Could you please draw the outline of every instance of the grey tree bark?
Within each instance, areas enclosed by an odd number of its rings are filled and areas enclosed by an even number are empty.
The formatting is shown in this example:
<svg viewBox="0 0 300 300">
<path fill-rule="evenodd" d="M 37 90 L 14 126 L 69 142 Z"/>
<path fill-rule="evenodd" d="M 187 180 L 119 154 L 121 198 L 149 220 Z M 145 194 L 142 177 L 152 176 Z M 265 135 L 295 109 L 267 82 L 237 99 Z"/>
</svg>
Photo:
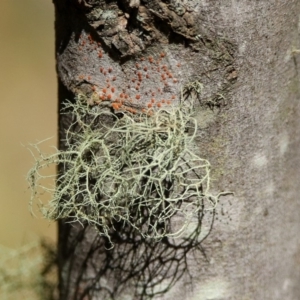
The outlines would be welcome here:
<svg viewBox="0 0 300 300">
<path fill-rule="evenodd" d="M 111 82 L 120 93 L 128 84 L 130 92 L 136 87 L 132 80 L 134 72 L 143 67 L 144 77 L 148 71 L 150 80 L 130 96 L 142 95 L 142 100 L 125 103 L 125 110 L 142 110 L 151 104 L 151 93 L 162 85 L 161 90 L 155 92 L 161 106 L 165 104 L 161 99 L 170 99 L 175 94 L 174 104 L 178 105 L 177 96 L 182 86 L 195 81 L 200 82 L 203 87 L 195 112 L 199 125 L 195 147 L 211 164 L 212 188 L 216 193 L 230 189 L 234 194 L 221 197 L 215 210 L 209 215 L 212 221 L 201 224 L 202 243 L 189 247 L 164 242 L 143 244 L 119 240 L 112 249 L 93 227 L 60 221 L 59 232 L 60 299 L 204 299 L 267 299 L 300 299 L 300 187 L 299 183 L 300 169 L 300 125 L 299 121 L 300 105 L 299 51 L 300 47 L 300 2 L 296 0 L 241 1 L 217 0 L 212 1 L 200 0 L 115 0 L 54 0 L 56 11 L 56 50 L 60 106 L 80 92 L 89 95 L 106 88 L 104 73 L 111 74 Z M 171 74 L 169 84 L 160 83 L 160 74 L 151 71 L 151 57 L 164 64 Z M 68 115 L 60 115 L 60 148 L 64 147 L 63 140 L 70 121 Z"/>
</svg>

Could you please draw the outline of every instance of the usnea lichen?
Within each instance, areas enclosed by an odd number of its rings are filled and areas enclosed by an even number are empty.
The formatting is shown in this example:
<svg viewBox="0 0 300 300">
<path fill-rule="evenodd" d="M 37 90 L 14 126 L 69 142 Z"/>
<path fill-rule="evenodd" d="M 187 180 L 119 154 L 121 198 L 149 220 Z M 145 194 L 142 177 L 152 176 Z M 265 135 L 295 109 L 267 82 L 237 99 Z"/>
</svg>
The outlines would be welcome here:
<svg viewBox="0 0 300 300">
<path fill-rule="evenodd" d="M 46 156 L 35 146 L 38 152 L 34 166 L 27 175 L 32 193 L 31 204 L 45 192 L 52 193 L 51 202 L 41 205 L 42 212 L 45 217 L 52 220 L 65 219 L 71 222 L 94 225 L 101 234 L 109 238 L 117 223 L 134 230 L 144 238 L 159 240 L 165 237 L 179 237 L 202 209 L 215 209 L 219 195 L 213 196 L 210 192 L 210 163 L 193 152 L 193 145 L 197 130 L 197 123 L 192 114 L 192 109 L 178 107 L 167 110 L 161 109 L 148 114 L 114 113 L 103 109 L 98 106 L 90 106 L 84 97 L 78 97 L 74 103 L 68 102 L 63 110 L 72 114 L 73 122 L 66 134 L 66 150 L 59 150 L 54 154 Z M 58 166 L 58 173 L 55 186 L 44 186 L 43 170 L 53 164 Z"/>
</svg>

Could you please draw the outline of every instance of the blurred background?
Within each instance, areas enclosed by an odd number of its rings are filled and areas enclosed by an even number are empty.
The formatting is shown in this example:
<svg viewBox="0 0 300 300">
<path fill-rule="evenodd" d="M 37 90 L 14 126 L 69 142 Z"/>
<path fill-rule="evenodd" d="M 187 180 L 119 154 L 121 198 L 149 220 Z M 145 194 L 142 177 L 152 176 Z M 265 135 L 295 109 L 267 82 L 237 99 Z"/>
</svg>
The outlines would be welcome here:
<svg viewBox="0 0 300 300">
<path fill-rule="evenodd" d="M 55 243 L 56 237 L 56 224 L 45 220 L 39 215 L 35 218 L 30 214 L 29 207 L 30 193 L 26 179 L 26 174 L 33 165 L 34 160 L 28 149 L 28 144 L 33 143 L 53 137 L 42 145 L 45 152 L 57 143 L 57 103 L 54 43 L 54 7 L 51 0 L 0 0 L 0 90 L 1 96 L 0 105 L 0 134 L 1 138 L 0 159 L 0 246 L 4 249 L 11 249 L 11 253 L 30 243 L 35 241 L 41 237 L 45 237 Z"/>
</svg>

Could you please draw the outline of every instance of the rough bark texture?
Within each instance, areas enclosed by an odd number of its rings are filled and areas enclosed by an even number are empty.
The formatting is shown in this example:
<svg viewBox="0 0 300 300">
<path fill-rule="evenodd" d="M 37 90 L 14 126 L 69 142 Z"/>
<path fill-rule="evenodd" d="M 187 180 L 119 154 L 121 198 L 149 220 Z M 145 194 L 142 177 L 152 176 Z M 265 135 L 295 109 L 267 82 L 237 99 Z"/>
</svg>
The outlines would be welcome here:
<svg viewBox="0 0 300 300">
<path fill-rule="evenodd" d="M 300 175 L 299 100 L 300 96 L 299 55 L 295 49 L 300 48 L 300 2 L 295 0 L 245 1 L 218 1 L 192 0 L 188 1 L 130 0 L 109 1 L 75 0 L 56 0 L 56 49 L 60 104 L 80 93 L 89 94 L 92 102 L 114 109 L 129 110 L 142 110 L 151 105 L 167 105 L 167 99 L 177 104 L 181 87 L 196 80 L 203 84 L 203 90 L 196 109 L 196 114 L 200 127 L 196 146 L 201 156 L 208 159 L 212 166 L 213 187 L 216 191 L 231 190 L 235 195 L 222 197 L 216 209 L 212 230 L 203 225 L 202 232 L 211 232 L 196 250 L 172 245 L 144 244 L 119 245 L 112 250 L 106 250 L 105 243 L 92 228 L 61 222 L 59 227 L 60 299 L 195 299 L 292 299 L 300 299 L 300 209 L 298 176 Z M 108 77 L 116 90 L 109 99 L 101 99 Z M 62 140 L 70 121 L 66 114 L 60 117 L 60 136 Z M 119 107 L 116 94 L 128 93 L 128 100 Z M 167 68 L 166 78 L 157 70 L 158 61 Z M 137 91 L 132 80 L 138 81 L 142 75 L 143 82 Z M 140 251 L 144 253 L 142 267 L 138 267 L 142 258 Z M 156 102 L 151 104 L 154 96 Z"/>
</svg>

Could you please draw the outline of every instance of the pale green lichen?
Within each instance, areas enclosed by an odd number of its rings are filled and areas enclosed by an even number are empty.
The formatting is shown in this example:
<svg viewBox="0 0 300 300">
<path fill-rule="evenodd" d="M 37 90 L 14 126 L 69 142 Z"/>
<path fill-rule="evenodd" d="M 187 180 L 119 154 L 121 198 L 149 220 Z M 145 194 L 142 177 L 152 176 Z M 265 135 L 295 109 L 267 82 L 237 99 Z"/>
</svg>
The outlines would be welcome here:
<svg viewBox="0 0 300 300">
<path fill-rule="evenodd" d="M 70 112 L 74 120 L 66 135 L 66 150 L 59 150 L 54 154 L 46 156 L 35 146 L 38 153 L 35 164 L 28 174 L 28 178 L 32 192 L 31 203 L 46 191 L 52 194 L 52 199 L 49 203 L 41 204 L 41 209 L 45 217 L 52 220 L 66 219 L 70 222 L 77 222 L 94 225 L 101 234 L 109 238 L 117 223 L 135 229 L 142 237 L 158 240 L 164 237 L 179 237 L 201 209 L 215 209 L 219 195 L 213 196 L 210 192 L 210 163 L 193 152 L 193 142 L 197 132 L 197 124 L 192 115 L 192 106 L 183 106 L 140 114 L 123 113 L 116 115 L 97 106 L 90 106 L 84 96 L 79 96 L 74 103 L 68 102 L 63 110 Z M 44 186 L 42 170 L 53 164 L 60 167 L 55 186 Z M 193 84 L 190 89 L 201 90 L 201 86 Z"/>
</svg>

